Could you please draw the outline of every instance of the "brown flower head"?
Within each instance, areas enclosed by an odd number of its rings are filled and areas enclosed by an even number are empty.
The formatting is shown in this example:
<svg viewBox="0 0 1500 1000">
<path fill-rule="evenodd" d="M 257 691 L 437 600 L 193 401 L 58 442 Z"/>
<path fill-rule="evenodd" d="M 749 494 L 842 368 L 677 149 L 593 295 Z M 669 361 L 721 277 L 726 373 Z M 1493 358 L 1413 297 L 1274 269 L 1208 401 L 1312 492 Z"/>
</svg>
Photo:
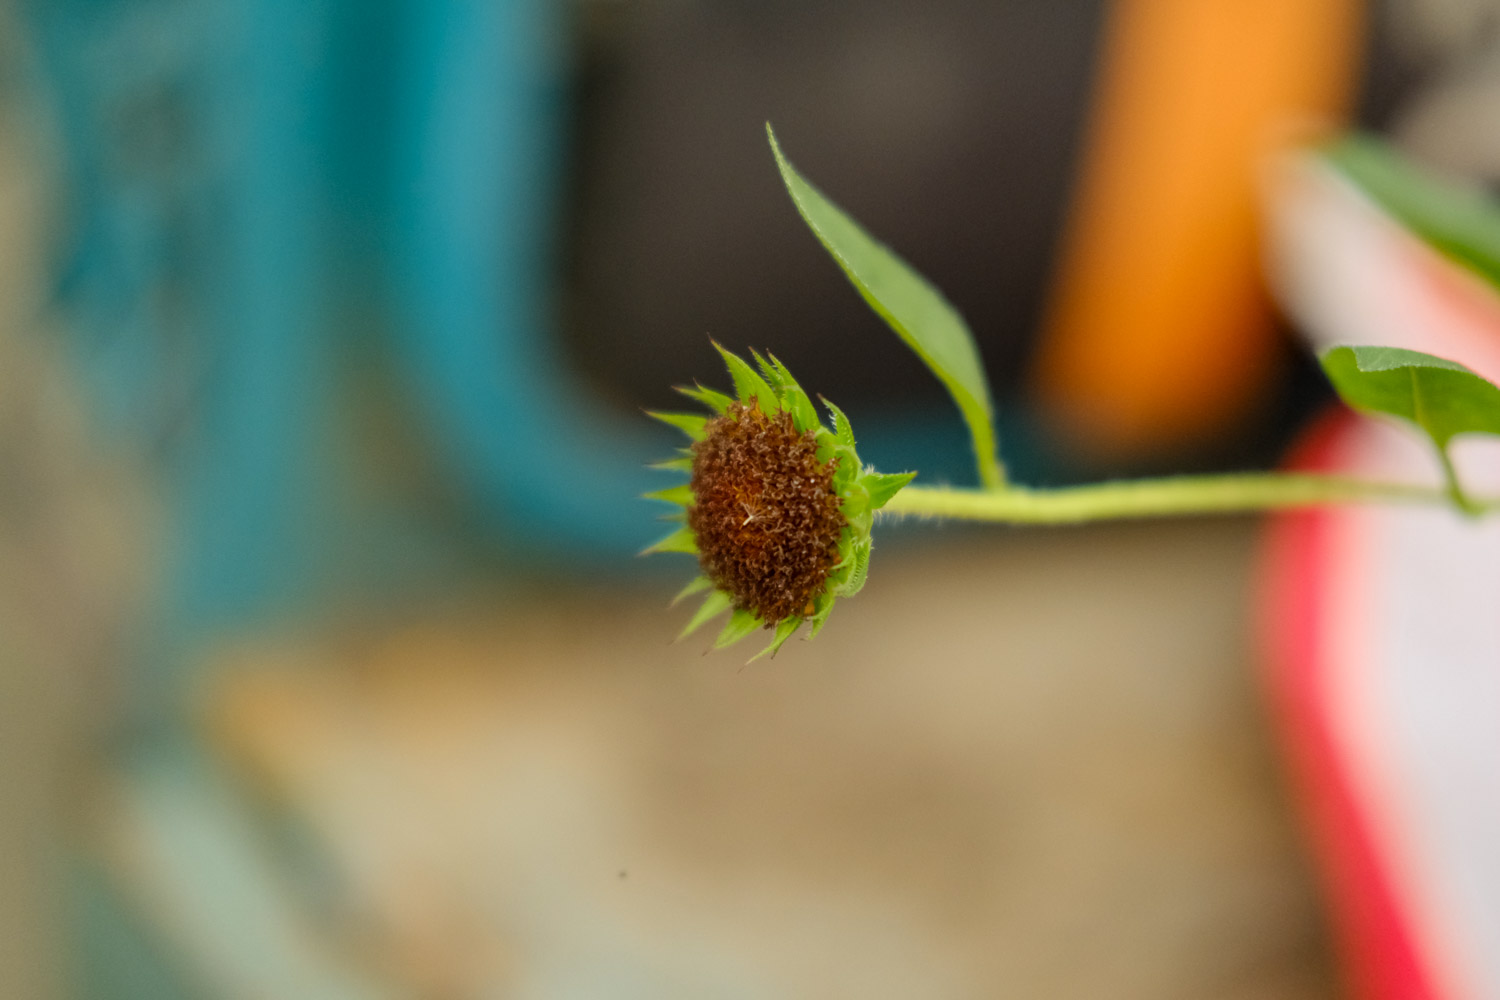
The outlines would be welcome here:
<svg viewBox="0 0 1500 1000">
<path fill-rule="evenodd" d="M 697 555 L 702 573 L 677 598 L 706 590 L 710 592 L 682 634 L 686 635 L 725 610 L 734 612 L 714 645 L 734 643 L 759 627 L 775 628 L 775 637 L 763 653 L 773 653 L 806 621 L 814 636 L 827 619 L 836 597 L 851 596 L 863 586 L 868 568 L 874 512 L 912 478 L 912 474 L 883 475 L 860 465 L 847 417 L 825 400 L 834 428 L 823 426 L 810 399 L 779 360 L 754 353 L 759 371 L 734 354 L 719 348 L 734 381 L 737 398 L 700 387 L 678 390 L 712 409 L 713 417 L 687 413 L 651 413 L 654 417 L 687 433 L 692 445 L 658 467 L 691 473 L 691 482 L 648 495 L 681 507 L 681 526 L 646 552 L 678 551 Z"/>
<path fill-rule="evenodd" d="M 750 406 L 734 402 L 723 415 L 708 421 L 703 439 L 694 443 L 691 488 L 695 503 L 687 512 L 687 522 L 696 539 L 701 572 L 718 588 L 730 594 L 735 608 L 752 611 L 768 625 L 798 614 L 811 614 L 810 605 L 839 559 L 839 535 L 848 522 L 840 511 L 842 501 L 833 487 L 837 457 L 819 462 L 817 436 L 810 430 L 797 431 L 791 413 L 783 411 L 767 416 L 754 401 Z"/>
</svg>

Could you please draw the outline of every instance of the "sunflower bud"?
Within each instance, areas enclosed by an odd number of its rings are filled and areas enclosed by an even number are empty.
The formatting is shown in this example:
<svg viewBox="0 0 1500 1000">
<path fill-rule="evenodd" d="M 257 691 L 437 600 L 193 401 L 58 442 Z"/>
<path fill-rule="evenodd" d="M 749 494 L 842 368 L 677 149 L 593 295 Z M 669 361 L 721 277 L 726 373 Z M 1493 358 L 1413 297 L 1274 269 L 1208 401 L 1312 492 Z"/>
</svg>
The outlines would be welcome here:
<svg viewBox="0 0 1500 1000">
<path fill-rule="evenodd" d="M 692 442 L 679 456 L 656 467 L 690 473 L 691 481 L 647 496 L 682 507 L 682 526 L 645 552 L 690 552 L 698 557 L 700 573 L 675 599 L 709 591 L 681 635 L 686 636 L 724 611 L 733 611 L 714 648 L 729 646 L 759 628 L 775 629 L 773 640 L 759 655 L 772 654 L 805 622 L 815 636 L 827 619 L 836 598 L 854 595 L 865 583 L 871 549 L 872 515 L 914 477 L 914 473 L 884 475 L 861 465 L 849 421 L 837 407 L 823 399 L 834 427 L 824 427 L 812 402 L 780 360 L 753 352 L 756 367 L 715 344 L 726 362 L 737 393 L 732 397 L 701 386 L 677 390 L 708 408 L 710 415 L 653 412 L 649 415 L 685 432 Z"/>
</svg>

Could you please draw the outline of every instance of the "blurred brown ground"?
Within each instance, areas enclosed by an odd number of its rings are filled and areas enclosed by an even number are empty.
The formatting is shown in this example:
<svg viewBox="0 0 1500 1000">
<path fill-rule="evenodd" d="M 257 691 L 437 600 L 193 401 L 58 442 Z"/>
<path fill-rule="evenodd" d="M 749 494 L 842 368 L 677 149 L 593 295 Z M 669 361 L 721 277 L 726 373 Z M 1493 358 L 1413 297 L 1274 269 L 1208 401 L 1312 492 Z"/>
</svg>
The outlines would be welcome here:
<svg viewBox="0 0 1500 1000">
<path fill-rule="evenodd" d="M 291 824 L 333 875 L 317 905 L 346 957 L 432 997 L 529 994 L 564 969 L 653 970 L 688 998 L 738 983 L 752 996 L 821 997 L 1317 998 L 1332 994 L 1317 907 L 1289 820 L 1252 674 L 1245 613 L 1255 525 L 1225 520 L 986 535 L 944 533 L 879 556 L 867 591 L 839 607 L 824 636 L 743 668 L 739 652 L 702 655 L 709 639 L 669 642 L 686 613 L 663 611 L 666 593 L 561 591 L 317 641 L 246 645 L 224 656 L 204 698 L 203 729 L 279 828 Z"/>
</svg>

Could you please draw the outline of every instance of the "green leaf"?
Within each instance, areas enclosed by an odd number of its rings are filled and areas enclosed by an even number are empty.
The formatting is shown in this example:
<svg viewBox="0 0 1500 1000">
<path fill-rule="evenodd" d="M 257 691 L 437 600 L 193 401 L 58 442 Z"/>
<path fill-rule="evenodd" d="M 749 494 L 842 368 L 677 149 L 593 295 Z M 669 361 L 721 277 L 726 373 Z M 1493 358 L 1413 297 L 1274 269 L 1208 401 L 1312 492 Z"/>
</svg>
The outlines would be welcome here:
<svg viewBox="0 0 1500 1000">
<path fill-rule="evenodd" d="M 768 383 L 743 359 L 722 347 L 716 342 L 712 343 L 724 359 L 740 400 L 748 406 L 752 400 L 758 400 L 762 412 L 769 415 L 775 413 L 778 408 L 777 397 Z"/>
<path fill-rule="evenodd" d="M 754 612 L 743 609 L 737 609 L 714 642 L 714 649 L 721 649 L 742 640 L 762 624 L 760 619 Z"/>
<path fill-rule="evenodd" d="M 987 489 L 1004 486 L 1004 472 L 997 455 L 991 396 L 977 347 L 961 316 L 931 284 L 900 258 L 865 232 L 858 224 L 798 174 L 784 156 L 769 125 L 767 133 L 782 179 L 803 219 L 863 297 L 942 382 L 958 406 L 970 430 L 980 481 Z"/>
<path fill-rule="evenodd" d="M 691 472 L 693 461 L 691 457 L 684 456 L 649 464 L 648 467 L 655 470 Z"/>
<path fill-rule="evenodd" d="M 1500 434 L 1500 388 L 1458 363 L 1414 351 L 1387 347 L 1335 347 L 1322 355 L 1321 364 L 1341 397 L 1355 409 L 1399 417 L 1420 426 L 1441 450 L 1455 435 L 1474 432 Z"/>
<path fill-rule="evenodd" d="M 678 639 L 686 638 L 709 620 L 729 609 L 732 602 L 729 595 L 718 589 L 708 595 L 679 635 Z"/>
<path fill-rule="evenodd" d="M 654 419 L 683 431 L 689 437 L 696 440 L 702 437 L 707 422 L 709 418 L 701 414 L 664 412 L 656 411 L 645 411 L 647 415 Z"/>
<path fill-rule="evenodd" d="M 1336 347 L 1321 357 L 1323 367 L 1338 393 L 1350 406 L 1365 412 L 1395 416 L 1415 424 L 1428 434 L 1437 451 L 1452 502 L 1466 513 L 1477 514 L 1480 508 L 1466 495 L 1447 450 L 1453 436 L 1468 433 L 1500 434 L 1500 388 L 1458 363 L 1414 351 L 1385 347 Z"/>
<path fill-rule="evenodd" d="M 869 506 L 870 510 L 878 510 L 916 477 L 915 471 L 910 473 L 888 474 L 871 473 L 862 478 L 870 497 Z"/>
<path fill-rule="evenodd" d="M 694 554 L 698 551 L 692 531 L 688 527 L 684 526 L 675 530 L 669 535 L 643 550 L 640 554 L 645 555 L 658 553 L 675 552 Z"/>
<path fill-rule="evenodd" d="M 1362 189 L 1385 210 L 1424 241 L 1493 284 L 1500 287 L 1500 204 L 1477 187 L 1464 187 L 1440 179 L 1413 166 L 1383 142 L 1371 136 L 1356 134 L 1342 139 L 1321 151 L 1325 159 Z"/>
</svg>

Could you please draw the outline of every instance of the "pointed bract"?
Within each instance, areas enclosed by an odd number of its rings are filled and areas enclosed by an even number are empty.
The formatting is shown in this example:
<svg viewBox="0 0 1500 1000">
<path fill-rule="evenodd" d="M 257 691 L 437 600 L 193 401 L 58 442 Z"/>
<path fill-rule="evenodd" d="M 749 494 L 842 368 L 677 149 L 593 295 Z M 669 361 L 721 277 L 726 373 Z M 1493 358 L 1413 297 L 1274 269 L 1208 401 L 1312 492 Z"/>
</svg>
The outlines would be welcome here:
<svg viewBox="0 0 1500 1000">
<path fill-rule="evenodd" d="M 715 342 L 714 347 L 719 351 L 728 369 L 740 401 L 748 405 L 753 401 L 758 402 L 761 411 L 768 414 L 778 411 L 779 405 L 775 393 L 767 382 L 744 360 Z"/>
<path fill-rule="evenodd" d="M 647 415 L 659 421 L 682 431 L 690 438 L 695 440 L 701 438 L 709 418 L 700 414 L 665 412 L 647 410 Z"/>
<path fill-rule="evenodd" d="M 753 656 L 746 662 L 753 662 L 767 656 L 774 657 L 781 647 L 797 630 L 801 625 L 803 620 L 798 617 L 784 619 L 777 625 L 774 637 L 769 644 Z"/>
<path fill-rule="evenodd" d="M 705 599 L 678 637 L 679 639 L 686 638 L 708 621 L 722 613 L 730 608 L 732 601 L 728 594 L 714 589 Z"/>
<path fill-rule="evenodd" d="M 717 414 L 722 415 L 727 409 L 733 398 L 727 395 L 699 385 L 694 387 L 678 386 L 673 389 L 683 395 L 707 406 Z"/>
<path fill-rule="evenodd" d="M 677 605 L 688 597 L 713 587 L 712 582 L 706 577 L 700 575 L 692 580 L 675 595 L 669 603 L 669 607 Z"/>
<path fill-rule="evenodd" d="M 648 467 L 654 470 L 692 472 L 692 459 L 688 457 L 680 457 L 650 464 Z"/>
<path fill-rule="evenodd" d="M 689 484 L 682 484 L 672 487 L 643 494 L 643 499 L 655 500 L 687 507 L 693 504 L 694 498 Z"/>
<path fill-rule="evenodd" d="M 819 399 L 830 412 L 834 420 L 834 434 L 839 443 L 851 448 L 855 447 L 855 441 L 851 425 L 847 417 L 840 408 L 825 398 L 820 396 Z"/>
<path fill-rule="evenodd" d="M 642 550 L 641 555 L 669 552 L 677 552 L 697 555 L 698 549 L 691 529 L 684 525 L 662 539 Z"/>
<path fill-rule="evenodd" d="M 713 644 L 715 649 L 721 649 L 740 641 L 750 634 L 763 624 L 753 612 L 742 609 L 736 609 Z"/>
<path fill-rule="evenodd" d="M 862 477 L 862 481 L 869 494 L 870 499 L 869 504 L 871 510 L 878 510 L 883 506 L 915 478 L 916 473 L 880 474 L 872 471 Z"/>
</svg>

